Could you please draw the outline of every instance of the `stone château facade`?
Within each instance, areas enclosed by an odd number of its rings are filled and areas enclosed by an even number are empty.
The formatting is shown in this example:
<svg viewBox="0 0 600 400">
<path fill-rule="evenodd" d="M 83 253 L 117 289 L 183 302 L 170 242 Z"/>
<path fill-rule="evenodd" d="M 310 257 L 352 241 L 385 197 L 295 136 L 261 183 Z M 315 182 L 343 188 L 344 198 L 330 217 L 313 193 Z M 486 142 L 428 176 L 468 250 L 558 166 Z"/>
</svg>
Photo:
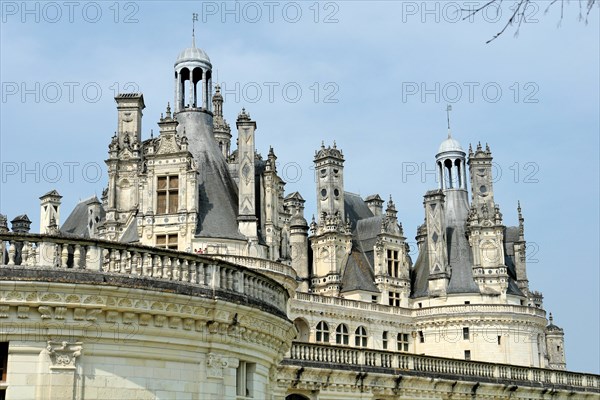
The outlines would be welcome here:
<svg viewBox="0 0 600 400">
<path fill-rule="evenodd" d="M 479 144 L 465 151 L 450 132 L 435 154 L 439 186 L 424 194 L 424 222 L 417 231 L 418 257 L 412 261 L 394 202 L 377 194 L 363 198 L 344 189 L 345 156 L 336 143 L 318 148 L 314 156 L 317 214 L 309 223 L 304 213 L 305 199 L 297 192 L 286 194 L 272 147 L 264 158 L 256 149 L 257 124 L 243 108 L 236 119 L 237 144 L 234 148 L 219 86 L 213 86 L 211 60 L 194 44 L 180 53 L 174 65 L 174 98 L 158 121 L 158 136 L 142 138 L 143 94 L 131 93 L 116 95 L 118 124 L 107 151 L 108 184 L 100 199 L 93 197 L 80 202 L 62 223 L 61 196 L 54 190 L 41 197 L 40 235 L 29 233 L 31 221 L 24 214 L 12 220 L 12 234 L 1 217 L 0 318 L 4 357 L 0 393 L 10 399 L 291 399 L 525 399 L 564 398 L 598 398 L 599 376 L 566 372 L 564 333 L 544 311 L 541 293 L 531 290 L 527 276 L 524 218 L 519 204 L 515 226 L 508 226 L 494 198 L 491 149 Z"/>
</svg>

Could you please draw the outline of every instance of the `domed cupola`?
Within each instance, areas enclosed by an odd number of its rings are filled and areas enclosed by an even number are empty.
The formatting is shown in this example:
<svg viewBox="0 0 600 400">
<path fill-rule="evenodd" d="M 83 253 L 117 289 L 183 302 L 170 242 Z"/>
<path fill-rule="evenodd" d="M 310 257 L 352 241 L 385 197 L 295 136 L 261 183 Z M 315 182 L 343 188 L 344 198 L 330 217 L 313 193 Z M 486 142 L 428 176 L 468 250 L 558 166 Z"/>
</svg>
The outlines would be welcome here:
<svg viewBox="0 0 600 400">
<path fill-rule="evenodd" d="M 196 47 L 195 40 L 195 34 L 192 37 L 192 46 L 181 51 L 174 65 L 175 73 L 175 113 L 186 110 L 193 110 L 211 112 L 212 108 L 212 65 L 208 56 L 205 51 Z"/>
<path fill-rule="evenodd" d="M 436 155 L 436 165 L 439 185 L 441 190 L 457 189 L 466 190 L 466 167 L 465 162 L 466 158 L 466 154 L 459 142 L 452 137 L 450 128 L 449 117 L 448 113 L 448 137 L 441 144 Z M 451 107 L 449 106 L 447 110 L 449 114 Z"/>
</svg>

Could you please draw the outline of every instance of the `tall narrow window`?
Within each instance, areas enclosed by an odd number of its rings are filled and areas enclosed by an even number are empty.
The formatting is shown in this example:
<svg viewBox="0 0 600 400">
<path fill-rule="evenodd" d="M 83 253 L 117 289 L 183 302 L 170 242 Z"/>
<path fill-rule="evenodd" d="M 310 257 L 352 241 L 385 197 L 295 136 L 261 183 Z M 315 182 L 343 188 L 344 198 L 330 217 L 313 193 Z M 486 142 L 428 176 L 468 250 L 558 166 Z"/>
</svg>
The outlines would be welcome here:
<svg viewBox="0 0 600 400">
<path fill-rule="evenodd" d="M 424 343 L 425 341 L 425 339 L 423 331 L 418 331 L 419 339 L 420 343 Z"/>
<path fill-rule="evenodd" d="M 399 277 L 399 251 L 395 250 L 389 250 L 388 248 L 386 255 L 387 264 L 388 270 L 388 275 L 389 275 L 393 277 Z"/>
<path fill-rule="evenodd" d="M 8 347 L 9 343 L 7 342 L 0 342 L 0 380 L 1 382 L 5 382 L 7 377 L 7 371 L 8 351 Z"/>
<path fill-rule="evenodd" d="M 9 342 L 0 342 L 0 382 L 6 382 L 7 378 L 8 354 L 8 350 Z M 0 386 L 0 400 L 5 400 L 6 392 L 6 386 Z"/>
<path fill-rule="evenodd" d="M 465 350 L 464 353 L 465 360 L 471 360 L 471 354 L 470 350 Z"/>
<path fill-rule="evenodd" d="M 337 326 L 336 331 L 336 344 L 348 345 L 349 343 L 349 333 L 348 328 L 345 324 L 341 324 Z"/>
<path fill-rule="evenodd" d="M 157 247 L 176 250 L 178 249 L 178 235 L 176 234 L 169 234 L 167 235 L 157 235 L 156 238 L 156 247 Z"/>
<path fill-rule="evenodd" d="M 356 329 L 355 334 L 355 346 L 360 347 L 367 347 L 367 341 L 368 339 L 366 329 L 362 326 L 360 326 Z"/>
<path fill-rule="evenodd" d="M 389 335 L 387 331 L 384 331 L 382 337 L 382 346 L 384 350 L 387 350 L 388 346 L 388 337 Z"/>
<path fill-rule="evenodd" d="M 157 178 L 157 214 L 177 213 L 178 209 L 178 200 L 179 184 L 178 175 L 173 176 L 161 176 Z"/>
<path fill-rule="evenodd" d="M 408 352 L 409 350 L 409 334 L 405 333 L 398 333 L 397 338 L 397 350 L 401 352 Z"/>
<path fill-rule="evenodd" d="M 319 342 L 324 343 L 328 343 L 329 341 L 329 328 L 328 324 L 324 321 L 320 321 L 317 325 L 316 330 L 316 341 Z"/>
<path fill-rule="evenodd" d="M 470 338 L 470 334 L 469 329 L 468 327 L 464 327 L 463 330 L 463 339 L 465 340 L 469 340 Z"/>
<path fill-rule="evenodd" d="M 236 371 L 236 392 L 237 396 L 249 398 L 253 398 L 254 380 L 254 375 L 256 368 L 256 364 L 243 361 L 240 361 L 238 367 Z"/>
</svg>

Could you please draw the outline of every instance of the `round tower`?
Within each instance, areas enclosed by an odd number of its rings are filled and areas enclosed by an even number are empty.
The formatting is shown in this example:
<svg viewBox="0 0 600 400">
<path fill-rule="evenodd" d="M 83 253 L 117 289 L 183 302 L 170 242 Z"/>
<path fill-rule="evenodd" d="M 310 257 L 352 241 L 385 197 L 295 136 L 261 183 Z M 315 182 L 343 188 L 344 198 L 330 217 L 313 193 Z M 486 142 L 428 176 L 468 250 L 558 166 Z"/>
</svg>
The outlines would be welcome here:
<svg viewBox="0 0 600 400">
<path fill-rule="evenodd" d="M 463 190 L 467 190 L 465 161 L 466 155 L 459 142 L 453 138 L 449 131 L 447 139 L 442 142 L 436 155 L 436 164 L 439 184 L 439 188 L 445 191 L 453 189 Z"/>
<path fill-rule="evenodd" d="M 212 86 L 212 65 L 208 56 L 203 50 L 196 47 L 194 35 L 192 37 L 192 46 L 182 51 L 179 55 L 174 65 L 175 85 L 174 119 L 178 121 L 177 132 L 180 137 L 185 135 L 189 141 L 189 149 L 200 166 L 204 164 L 207 159 L 212 159 L 216 154 L 221 153 L 213 137 Z M 209 157 L 204 153 L 210 153 Z"/>
<path fill-rule="evenodd" d="M 189 109 L 211 113 L 212 105 L 212 65 L 208 56 L 203 50 L 197 48 L 195 44 L 195 37 L 193 36 L 191 47 L 187 48 L 180 53 L 174 65 L 175 71 L 175 113 Z"/>
</svg>

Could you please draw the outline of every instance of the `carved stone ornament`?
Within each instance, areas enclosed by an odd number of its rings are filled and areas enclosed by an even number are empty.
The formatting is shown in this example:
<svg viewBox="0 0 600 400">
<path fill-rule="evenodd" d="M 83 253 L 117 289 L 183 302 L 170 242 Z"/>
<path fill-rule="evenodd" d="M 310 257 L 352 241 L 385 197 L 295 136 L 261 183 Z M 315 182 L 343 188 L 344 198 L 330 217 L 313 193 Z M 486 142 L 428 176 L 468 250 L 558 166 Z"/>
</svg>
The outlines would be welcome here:
<svg viewBox="0 0 600 400">
<path fill-rule="evenodd" d="M 82 350 L 82 342 L 52 341 L 48 341 L 46 349 L 50 357 L 52 364 L 50 367 L 51 370 L 76 370 L 76 361 L 79 356 L 81 356 Z"/>
<path fill-rule="evenodd" d="M 227 367 L 228 363 L 222 355 L 217 354 L 213 353 L 209 353 L 207 359 L 207 377 L 212 378 L 223 378 L 223 369 Z"/>
</svg>

